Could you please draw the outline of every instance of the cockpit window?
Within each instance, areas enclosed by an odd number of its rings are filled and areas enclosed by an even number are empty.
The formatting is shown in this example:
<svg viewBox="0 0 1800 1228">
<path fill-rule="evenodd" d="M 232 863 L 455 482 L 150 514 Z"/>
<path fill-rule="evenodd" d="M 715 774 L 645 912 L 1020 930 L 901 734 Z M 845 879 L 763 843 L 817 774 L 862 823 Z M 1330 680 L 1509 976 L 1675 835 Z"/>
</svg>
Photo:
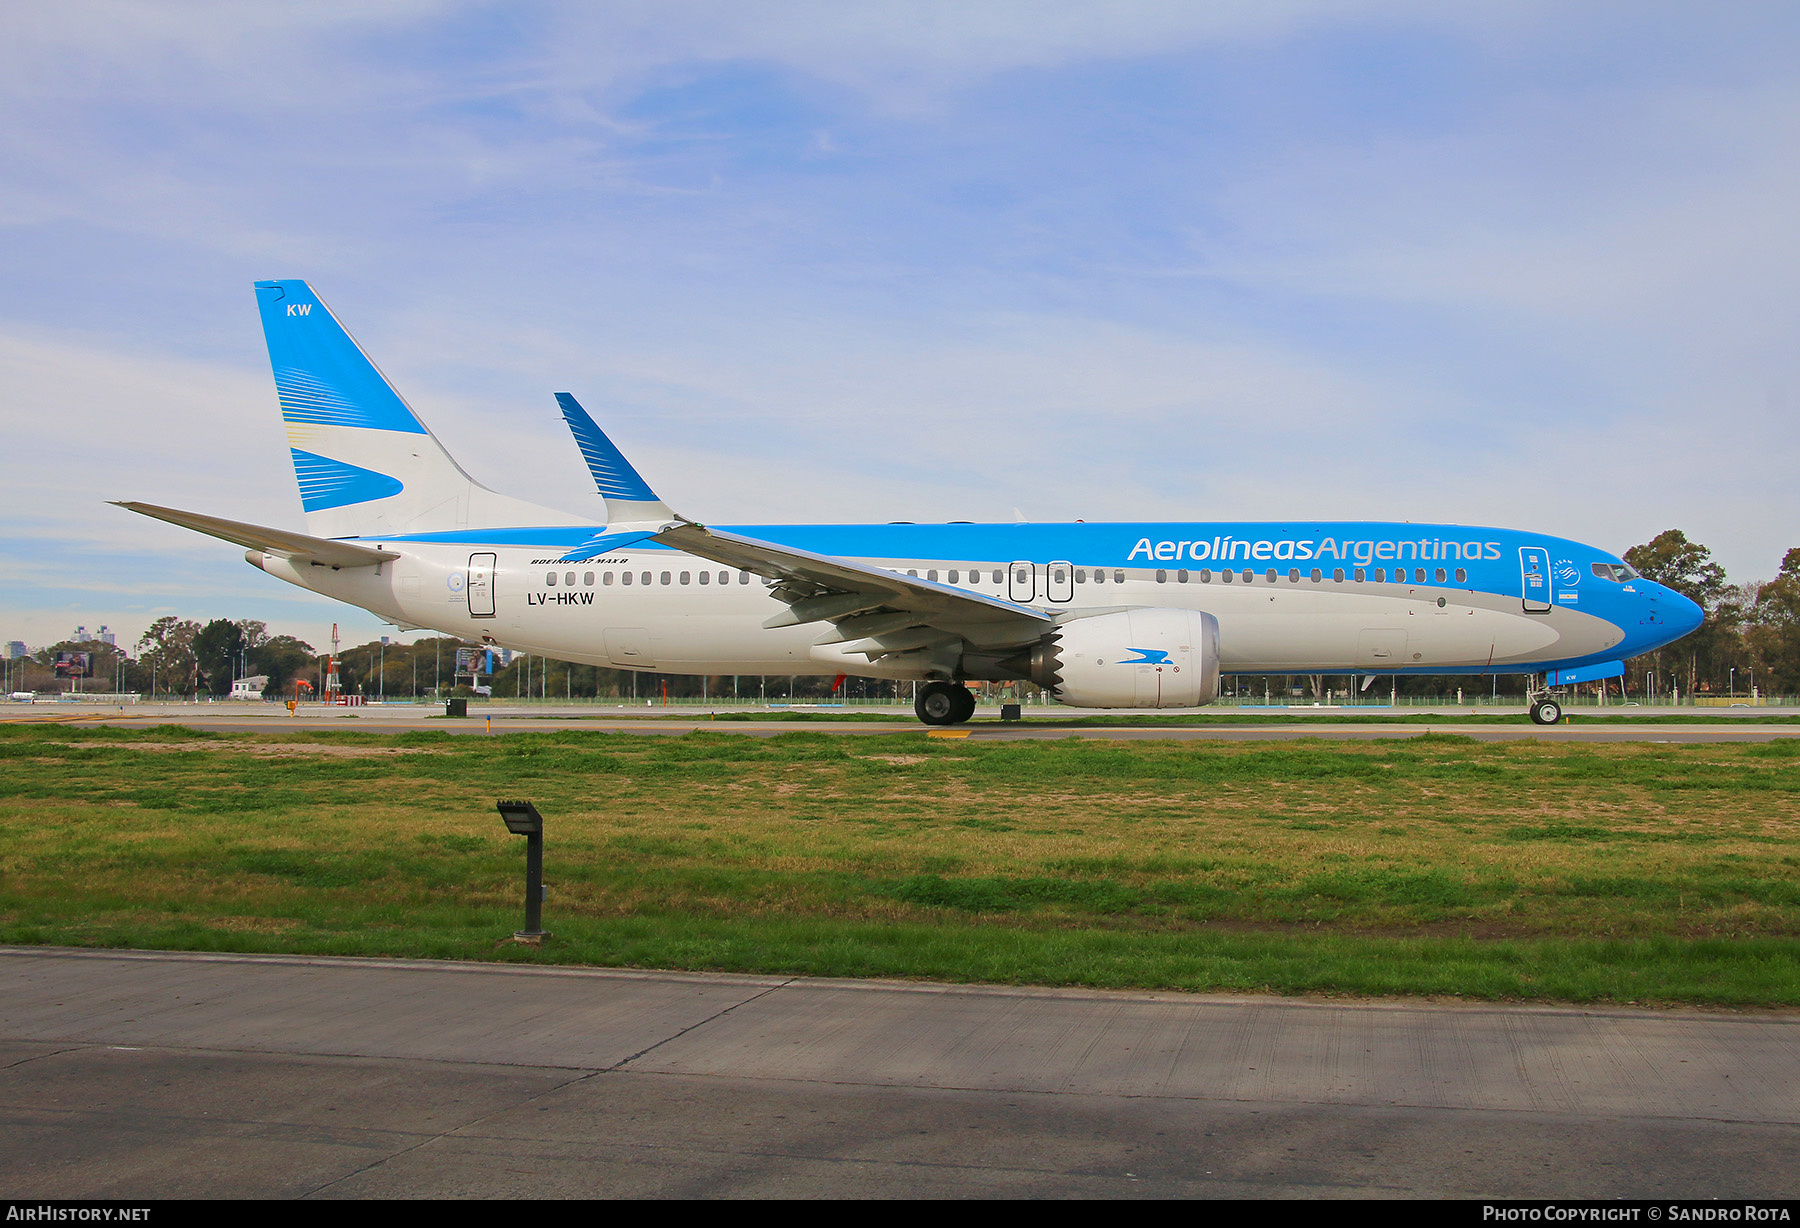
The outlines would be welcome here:
<svg viewBox="0 0 1800 1228">
<path fill-rule="evenodd" d="M 1622 583 L 1640 578 L 1637 573 L 1629 565 L 1596 562 L 1591 565 L 1591 571 L 1596 577 Z"/>
</svg>

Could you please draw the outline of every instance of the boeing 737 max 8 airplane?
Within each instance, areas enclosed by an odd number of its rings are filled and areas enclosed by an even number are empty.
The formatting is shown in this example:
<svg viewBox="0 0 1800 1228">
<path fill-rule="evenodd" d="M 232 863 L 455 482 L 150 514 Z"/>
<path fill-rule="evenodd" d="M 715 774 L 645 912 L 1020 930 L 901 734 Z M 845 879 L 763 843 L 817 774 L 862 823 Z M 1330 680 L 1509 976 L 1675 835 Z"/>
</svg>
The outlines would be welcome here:
<svg viewBox="0 0 1800 1228">
<path fill-rule="evenodd" d="M 966 680 L 1031 680 L 1065 704 L 1104 708 L 1192 707 L 1215 700 L 1221 674 L 1529 674 L 1534 720 L 1557 721 L 1556 687 L 1621 675 L 1623 660 L 1680 638 L 1700 625 L 1700 608 L 1601 549 L 1541 534 L 1454 525 L 1299 520 L 1284 522 L 707 526 L 666 507 L 570 394 L 556 396 L 605 502 L 605 525 L 491 492 L 458 465 L 303 280 L 257 282 L 255 287 L 307 528 L 302 534 L 135 502 L 120 505 L 245 547 L 247 560 L 272 576 L 369 610 L 404 629 L 422 628 L 573 662 L 684 674 L 841 674 L 920 681 L 916 710 L 926 724 L 958 724 L 975 708 Z"/>
</svg>

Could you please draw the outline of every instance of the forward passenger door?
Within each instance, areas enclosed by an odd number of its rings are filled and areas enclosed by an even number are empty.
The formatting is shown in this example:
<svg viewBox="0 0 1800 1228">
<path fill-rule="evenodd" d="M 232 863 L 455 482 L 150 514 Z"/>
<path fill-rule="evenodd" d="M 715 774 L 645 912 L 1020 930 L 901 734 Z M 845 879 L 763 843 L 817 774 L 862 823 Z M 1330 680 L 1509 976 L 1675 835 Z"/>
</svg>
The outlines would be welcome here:
<svg viewBox="0 0 1800 1228">
<path fill-rule="evenodd" d="M 1550 560 L 1547 549 L 1540 547 L 1521 547 L 1519 552 L 1521 565 L 1523 611 L 1529 613 L 1543 613 L 1551 610 Z"/>
</svg>

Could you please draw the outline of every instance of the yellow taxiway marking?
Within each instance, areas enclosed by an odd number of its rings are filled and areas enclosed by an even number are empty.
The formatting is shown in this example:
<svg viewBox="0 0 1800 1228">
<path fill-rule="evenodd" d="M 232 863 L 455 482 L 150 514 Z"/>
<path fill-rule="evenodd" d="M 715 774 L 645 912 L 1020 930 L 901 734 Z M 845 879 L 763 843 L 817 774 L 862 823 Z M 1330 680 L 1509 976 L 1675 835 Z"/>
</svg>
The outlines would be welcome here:
<svg viewBox="0 0 1800 1228">
<path fill-rule="evenodd" d="M 973 731 L 966 730 L 927 730 L 927 736 L 937 738 L 968 738 Z"/>
</svg>

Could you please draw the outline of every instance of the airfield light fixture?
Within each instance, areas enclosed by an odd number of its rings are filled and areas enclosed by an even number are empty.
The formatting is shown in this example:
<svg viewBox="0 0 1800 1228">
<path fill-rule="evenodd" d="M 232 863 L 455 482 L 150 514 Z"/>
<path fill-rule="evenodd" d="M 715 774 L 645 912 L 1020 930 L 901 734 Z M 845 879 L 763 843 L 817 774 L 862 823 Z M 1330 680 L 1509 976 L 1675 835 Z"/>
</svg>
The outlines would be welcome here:
<svg viewBox="0 0 1800 1228">
<path fill-rule="evenodd" d="M 509 833 L 527 836 L 526 899 L 526 914 L 525 929 L 515 932 L 514 937 L 523 941 L 540 942 L 550 935 L 541 927 L 541 915 L 544 892 L 542 877 L 543 847 L 543 819 L 536 806 L 528 801 L 502 801 L 495 803 Z"/>
</svg>

